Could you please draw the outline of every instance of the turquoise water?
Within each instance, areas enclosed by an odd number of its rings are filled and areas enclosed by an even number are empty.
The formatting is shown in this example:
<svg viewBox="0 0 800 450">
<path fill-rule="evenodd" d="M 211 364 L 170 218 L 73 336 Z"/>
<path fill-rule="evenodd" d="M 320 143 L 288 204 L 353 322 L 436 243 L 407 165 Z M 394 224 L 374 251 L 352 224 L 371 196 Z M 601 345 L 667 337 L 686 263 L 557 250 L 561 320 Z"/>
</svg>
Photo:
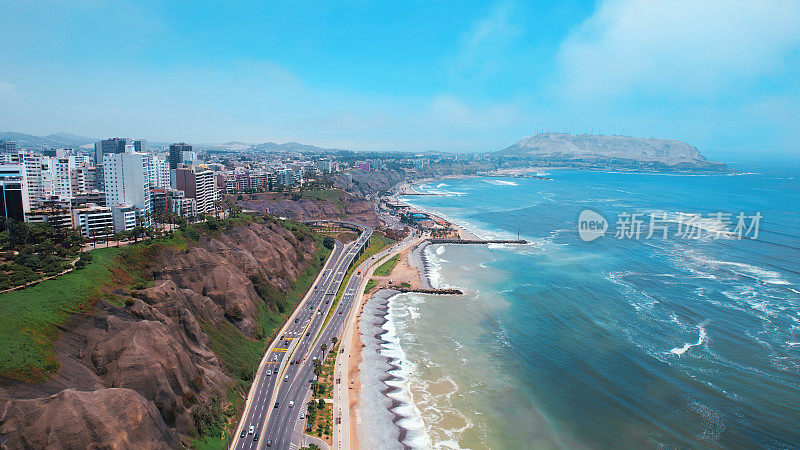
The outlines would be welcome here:
<svg viewBox="0 0 800 450">
<path fill-rule="evenodd" d="M 445 195 L 404 198 L 419 207 L 442 214 L 485 237 L 524 237 L 531 245 L 430 246 L 434 282 L 465 289 L 464 299 L 411 295 L 396 296 L 389 304 L 389 325 L 401 351 L 414 412 L 425 425 L 408 436 L 414 446 L 461 447 L 677 447 L 693 446 L 754 447 L 800 446 L 800 178 L 783 175 L 681 175 L 551 171 L 551 181 L 516 178 L 477 178 L 426 183 L 421 190 Z M 667 237 L 615 240 L 613 230 L 619 213 L 663 214 L 675 220 L 678 213 L 699 213 L 705 217 L 720 212 L 736 215 L 762 213 L 757 240 Z M 608 218 L 613 231 L 593 242 L 583 242 L 577 235 L 577 217 L 587 207 Z M 674 233 L 678 223 L 666 222 Z"/>
</svg>

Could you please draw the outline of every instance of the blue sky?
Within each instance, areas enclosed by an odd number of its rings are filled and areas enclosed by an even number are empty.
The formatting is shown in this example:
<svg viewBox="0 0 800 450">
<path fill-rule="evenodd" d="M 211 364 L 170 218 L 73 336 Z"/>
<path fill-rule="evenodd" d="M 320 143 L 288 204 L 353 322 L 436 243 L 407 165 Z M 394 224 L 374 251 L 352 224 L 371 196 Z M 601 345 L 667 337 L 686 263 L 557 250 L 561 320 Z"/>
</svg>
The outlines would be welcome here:
<svg viewBox="0 0 800 450">
<path fill-rule="evenodd" d="M 128 136 L 164 141 L 183 140 L 196 143 L 290 141 L 357 149 L 476 151 L 495 150 L 542 130 L 631 135 L 686 140 L 710 157 L 729 161 L 755 155 L 798 160 L 800 149 L 800 1 L 623 0 L 528 2 L 502 1 L 204 2 L 0 1 L 0 130 L 45 134 L 62 131 L 95 137 Z"/>
</svg>

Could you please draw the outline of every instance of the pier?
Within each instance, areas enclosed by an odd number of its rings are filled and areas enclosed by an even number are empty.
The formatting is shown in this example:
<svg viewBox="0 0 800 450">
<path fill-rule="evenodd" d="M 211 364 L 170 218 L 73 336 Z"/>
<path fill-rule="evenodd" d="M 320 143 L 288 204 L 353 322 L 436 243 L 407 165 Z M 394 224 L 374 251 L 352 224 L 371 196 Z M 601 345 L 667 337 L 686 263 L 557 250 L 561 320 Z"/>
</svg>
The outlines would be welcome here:
<svg viewBox="0 0 800 450">
<path fill-rule="evenodd" d="M 526 244 L 528 243 L 525 239 L 509 240 L 485 240 L 465 239 L 443 238 L 432 238 L 427 241 L 433 244 Z"/>
<path fill-rule="evenodd" d="M 455 289 L 418 289 L 402 287 L 393 286 L 389 288 L 398 291 L 402 293 L 419 293 L 441 295 L 460 295 L 464 293 L 461 290 Z"/>
</svg>

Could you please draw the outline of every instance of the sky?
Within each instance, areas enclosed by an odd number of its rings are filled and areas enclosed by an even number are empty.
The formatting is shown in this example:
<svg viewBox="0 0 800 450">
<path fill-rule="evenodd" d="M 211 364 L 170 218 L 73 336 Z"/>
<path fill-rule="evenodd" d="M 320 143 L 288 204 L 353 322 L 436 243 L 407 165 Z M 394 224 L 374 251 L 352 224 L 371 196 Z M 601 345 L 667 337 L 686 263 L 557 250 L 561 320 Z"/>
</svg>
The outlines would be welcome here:
<svg viewBox="0 0 800 450">
<path fill-rule="evenodd" d="M 0 0 L 0 130 L 43 135 L 63 131 L 96 138 L 116 136 L 199 143 L 290 141 L 357 150 L 449 151 L 464 152 L 499 150 L 529 135 L 545 131 L 630 135 L 684 140 L 711 159 L 730 161 L 755 156 L 800 161 L 800 1 L 681 0 L 515 1 L 235 1 L 12 1 Z"/>
</svg>

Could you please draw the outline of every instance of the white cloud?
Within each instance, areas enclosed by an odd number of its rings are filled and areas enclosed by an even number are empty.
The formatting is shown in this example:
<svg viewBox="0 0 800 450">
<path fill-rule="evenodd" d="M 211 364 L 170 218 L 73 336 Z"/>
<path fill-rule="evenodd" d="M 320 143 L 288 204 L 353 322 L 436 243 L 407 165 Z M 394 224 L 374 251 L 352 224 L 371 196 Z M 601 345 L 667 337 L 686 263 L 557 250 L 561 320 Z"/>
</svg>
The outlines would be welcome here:
<svg viewBox="0 0 800 450">
<path fill-rule="evenodd" d="M 522 30 L 515 22 L 513 3 L 507 2 L 495 3 L 487 15 L 475 22 L 469 31 L 461 37 L 458 59 L 458 68 L 463 69 L 475 69 L 482 72 L 491 71 L 495 69 L 501 56 L 501 51 L 522 34 Z"/>
<path fill-rule="evenodd" d="M 733 88 L 743 88 L 762 77 L 772 76 L 784 70 L 790 53 L 797 50 L 800 39 L 800 2 L 788 0 L 605 0 L 600 2 L 594 14 L 575 30 L 562 45 L 559 53 L 560 85 L 566 95 L 573 98 L 605 97 L 663 95 L 702 97 Z"/>
</svg>

